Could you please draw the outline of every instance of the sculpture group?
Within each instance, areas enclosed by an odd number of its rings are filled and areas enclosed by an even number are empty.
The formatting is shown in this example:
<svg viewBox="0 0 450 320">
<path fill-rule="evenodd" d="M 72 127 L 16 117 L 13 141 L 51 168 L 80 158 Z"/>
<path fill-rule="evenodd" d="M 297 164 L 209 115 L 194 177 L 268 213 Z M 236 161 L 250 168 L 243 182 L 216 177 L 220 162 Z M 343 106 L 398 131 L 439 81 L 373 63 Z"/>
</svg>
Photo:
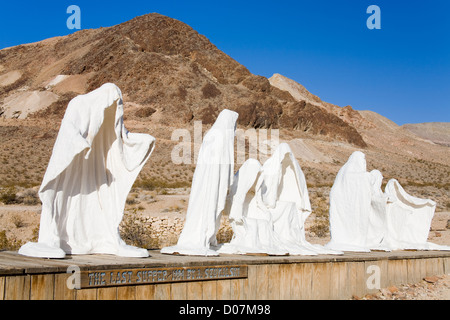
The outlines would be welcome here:
<svg viewBox="0 0 450 320">
<path fill-rule="evenodd" d="M 324 246 L 309 243 L 305 236 L 305 222 L 312 211 L 305 177 L 288 144 L 282 142 L 269 159 L 262 164 L 257 159 L 248 159 L 234 175 L 234 146 L 237 112 L 224 109 L 204 137 L 193 178 L 184 228 L 175 246 L 162 248 L 161 252 L 167 254 L 199 255 L 240 254 L 293 255 L 341 254 L 345 251 L 395 250 L 402 249 L 431 250 L 450 250 L 450 246 L 441 246 L 426 241 L 436 206 L 432 200 L 416 198 L 406 193 L 396 179 L 390 180 L 382 193 L 382 174 L 377 169 L 367 173 L 365 155 L 359 151 L 354 152 L 338 173 L 330 193 L 330 242 Z M 62 258 L 67 254 L 109 254 L 128 257 L 148 257 L 148 250 L 127 245 L 120 237 L 119 226 L 123 216 L 126 198 L 139 173 L 154 149 L 155 139 L 151 135 L 128 132 L 123 123 L 123 104 L 120 89 L 113 84 L 106 84 L 92 92 L 74 98 L 68 105 L 39 193 L 42 209 L 38 243 L 29 242 L 20 248 L 19 254 L 47 258 Z M 233 237 L 229 243 L 218 244 L 216 238 L 222 213 L 227 215 L 233 230 Z"/>
</svg>

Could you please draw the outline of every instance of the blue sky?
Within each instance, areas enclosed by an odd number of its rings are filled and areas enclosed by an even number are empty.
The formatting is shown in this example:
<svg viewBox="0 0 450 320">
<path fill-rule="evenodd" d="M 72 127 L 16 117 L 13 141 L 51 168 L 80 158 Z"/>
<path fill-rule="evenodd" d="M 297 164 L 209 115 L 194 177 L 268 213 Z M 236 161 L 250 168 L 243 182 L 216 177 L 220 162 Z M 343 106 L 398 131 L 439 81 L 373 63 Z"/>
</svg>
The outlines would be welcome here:
<svg viewBox="0 0 450 320">
<path fill-rule="evenodd" d="M 342 106 L 349 105 L 358 110 L 373 110 L 389 118 L 398 124 L 424 122 L 450 122 L 450 0 L 444 0 L 365 0 L 267 1 L 263 0 L 227 1 L 134 0 L 120 1 L 113 0 L 107 1 L 62 0 L 58 1 L 3 1 L 0 5 L 0 48 L 37 41 L 74 32 L 66 27 L 66 21 L 69 16 L 66 12 L 68 6 L 74 4 L 81 8 L 81 29 L 87 29 L 112 26 L 150 12 L 157 12 L 185 22 L 206 37 L 220 49 L 248 68 L 252 73 L 268 77 L 275 73 L 280 73 L 302 84 L 311 92 L 319 96 L 322 100 Z M 379 5 L 381 12 L 381 30 L 369 30 L 366 25 L 368 5 Z"/>
</svg>

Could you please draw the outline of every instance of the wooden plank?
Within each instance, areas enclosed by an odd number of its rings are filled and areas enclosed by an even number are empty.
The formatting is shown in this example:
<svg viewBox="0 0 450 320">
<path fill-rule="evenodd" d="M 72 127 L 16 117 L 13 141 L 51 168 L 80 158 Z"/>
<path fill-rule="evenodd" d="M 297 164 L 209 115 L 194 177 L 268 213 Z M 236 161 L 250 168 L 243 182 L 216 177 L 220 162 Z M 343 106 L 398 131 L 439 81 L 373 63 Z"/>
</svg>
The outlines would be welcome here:
<svg viewBox="0 0 450 320">
<path fill-rule="evenodd" d="M 438 259 L 440 258 L 431 258 L 433 259 L 429 259 L 430 267 L 431 271 L 433 274 L 434 275 L 440 275 L 442 274 L 439 267 L 439 264 Z"/>
<path fill-rule="evenodd" d="M 317 299 L 330 299 L 330 290 L 331 268 L 330 263 L 315 263 L 313 266 L 312 289 L 312 299 L 316 300 Z"/>
<path fill-rule="evenodd" d="M 203 283 L 201 282 L 188 282 L 187 285 L 187 300 L 202 300 L 203 298 L 203 293 L 202 295 L 203 289 Z"/>
<path fill-rule="evenodd" d="M 301 274 L 300 281 L 300 295 L 299 299 L 307 300 L 312 299 L 312 291 L 313 269 L 313 264 L 311 263 L 305 263 L 301 265 L 300 276 Z"/>
<path fill-rule="evenodd" d="M 54 277 L 55 278 L 54 283 L 55 284 L 54 289 L 54 300 L 74 300 L 76 296 L 76 290 L 74 289 L 69 289 L 67 285 L 67 279 L 69 278 L 70 274 L 65 273 L 61 273 L 59 274 L 55 274 Z"/>
<path fill-rule="evenodd" d="M 116 288 L 117 290 L 117 300 L 136 300 L 136 286 L 121 286 Z"/>
<path fill-rule="evenodd" d="M 88 289 L 82 289 L 76 290 L 76 300 L 97 300 L 97 293 L 98 289 L 96 288 L 92 288 Z"/>
<path fill-rule="evenodd" d="M 231 299 L 234 300 L 245 300 L 246 298 L 246 282 L 245 284 L 246 279 L 237 279 L 233 280 L 230 280 L 231 284 Z"/>
<path fill-rule="evenodd" d="M 231 281 L 229 280 L 218 280 L 217 283 L 216 298 L 219 300 L 227 300 L 231 299 Z M 204 301 L 205 300 L 207 300 L 210 298 L 208 297 L 203 296 Z"/>
<path fill-rule="evenodd" d="M 5 278 L 4 276 L 0 276 L 0 301 L 3 300 L 4 300 L 5 288 Z"/>
<path fill-rule="evenodd" d="M 177 283 L 172 283 L 171 286 L 171 300 L 185 300 L 187 296 L 187 286 L 185 282 L 181 282 Z"/>
<path fill-rule="evenodd" d="M 350 298 L 354 295 L 358 297 L 364 296 L 366 292 L 366 280 L 365 273 L 364 262 L 346 262 L 347 276 L 349 288 L 348 293 Z"/>
<path fill-rule="evenodd" d="M 117 294 L 118 289 L 115 287 L 108 287 L 106 288 L 98 288 L 97 295 L 97 300 L 116 300 L 118 299 Z"/>
<path fill-rule="evenodd" d="M 444 274 L 450 275 L 450 258 L 443 258 L 444 262 Z"/>
<path fill-rule="evenodd" d="M 349 295 L 345 291 L 347 288 L 346 284 L 347 278 L 347 271 L 344 263 L 335 262 L 330 264 L 330 294 L 329 298 L 335 300 L 344 299 Z"/>
<path fill-rule="evenodd" d="M 202 293 L 203 299 L 208 300 L 213 300 L 217 299 L 217 285 L 218 281 L 212 280 L 214 281 L 205 281 L 203 284 L 202 288 L 203 292 Z"/>
<path fill-rule="evenodd" d="M 402 259 L 398 260 L 388 260 L 388 269 L 389 285 L 395 285 L 406 284 L 408 280 L 407 271 L 407 265 L 406 260 Z"/>
<path fill-rule="evenodd" d="M 254 282 L 256 288 L 252 290 L 253 297 L 256 299 L 266 300 L 269 299 L 269 266 L 267 265 L 259 265 L 255 266 L 256 275 L 252 279 Z"/>
<path fill-rule="evenodd" d="M 257 266 L 255 265 L 249 265 L 248 268 L 248 278 L 244 280 L 246 295 L 246 299 L 253 300 L 254 300 L 258 299 L 257 284 L 258 275 L 257 272 Z"/>
<path fill-rule="evenodd" d="M 31 275 L 31 283 L 30 300 L 54 300 L 54 274 L 42 274 L 40 275 Z"/>
<path fill-rule="evenodd" d="M 279 284 L 280 278 L 280 271 L 279 264 L 271 264 L 267 266 L 268 268 L 268 294 L 267 298 L 270 300 L 279 300 L 280 298 L 280 288 Z"/>
<path fill-rule="evenodd" d="M 153 285 L 144 285 L 136 286 L 136 300 L 154 300 L 155 292 L 155 285 L 151 284 Z"/>
<path fill-rule="evenodd" d="M 375 261 L 366 261 L 364 265 L 365 271 L 365 293 L 376 293 L 379 289 L 384 288 L 389 286 L 388 279 L 388 260 L 377 260 Z"/>
<path fill-rule="evenodd" d="M 290 264 L 283 264 L 279 265 L 279 273 L 280 299 L 284 300 L 288 300 L 291 299 L 291 281 L 292 265 Z"/>
<path fill-rule="evenodd" d="M 27 275 L 23 275 L 19 276 L 7 276 L 5 279 L 5 289 L 4 300 L 29 300 L 30 296 L 31 276 Z"/>
<path fill-rule="evenodd" d="M 444 262 L 445 258 L 438 257 L 440 258 L 436 258 L 437 262 L 436 267 L 437 267 L 437 271 L 439 275 L 444 275 L 445 273 L 445 269 Z"/>
<path fill-rule="evenodd" d="M 408 259 L 406 263 L 407 269 L 407 280 L 409 284 L 414 284 L 420 282 L 421 278 L 420 275 L 420 267 L 418 261 L 420 259 Z"/>
<path fill-rule="evenodd" d="M 21 255 L 16 252 L 8 252 L 0 256 L 0 261 L 9 261 L 13 263 L 17 266 L 23 267 L 25 273 L 31 274 L 32 273 L 50 273 L 65 272 L 69 266 L 75 264 L 69 258 L 57 259 L 51 259 L 31 257 Z"/>
<path fill-rule="evenodd" d="M 301 299 L 301 273 L 303 269 L 302 266 L 305 264 L 292 264 L 291 267 L 291 276 L 290 280 L 291 282 L 290 291 L 290 295 L 291 299 Z"/>
<path fill-rule="evenodd" d="M 163 284 L 159 284 L 155 285 L 155 291 L 154 300 L 166 300 L 170 299 L 171 295 L 171 284 L 169 283 L 165 283 Z"/>
</svg>

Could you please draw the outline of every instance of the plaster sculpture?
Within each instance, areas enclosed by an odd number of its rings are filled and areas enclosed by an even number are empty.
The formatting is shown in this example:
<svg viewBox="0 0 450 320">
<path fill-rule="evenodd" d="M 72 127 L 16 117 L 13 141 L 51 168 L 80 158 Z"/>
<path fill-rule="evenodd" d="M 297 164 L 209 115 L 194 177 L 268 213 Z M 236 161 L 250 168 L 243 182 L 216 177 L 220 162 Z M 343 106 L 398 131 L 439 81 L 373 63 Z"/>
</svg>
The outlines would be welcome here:
<svg viewBox="0 0 450 320">
<path fill-rule="evenodd" d="M 382 184 L 383 176 L 379 170 L 373 170 L 369 172 L 370 176 L 370 181 L 372 194 L 371 197 L 371 203 L 369 217 L 369 224 L 367 236 L 367 246 L 371 249 L 376 250 L 389 251 L 389 248 L 382 246 L 382 242 L 386 234 L 386 213 L 387 195 L 384 194 L 381 188 Z"/>
<path fill-rule="evenodd" d="M 339 251 L 325 248 L 319 245 L 313 245 L 306 240 L 304 223 L 311 213 L 311 206 L 305 176 L 287 143 L 281 143 L 270 158 L 264 163 L 261 178 L 263 182 L 261 187 L 262 197 L 262 201 L 266 209 L 270 214 L 274 232 L 276 236 L 280 241 L 280 245 L 288 251 L 290 255 L 343 254 Z"/>
<path fill-rule="evenodd" d="M 232 254 L 258 254 L 281 255 L 287 255 L 288 251 L 280 245 L 280 241 L 273 231 L 273 227 L 270 215 L 266 210 L 261 209 L 262 202 L 261 195 L 261 177 L 262 167 L 259 161 L 255 159 L 248 159 L 241 167 L 234 177 L 233 184 L 231 185 L 224 212 L 228 215 L 229 220 L 233 230 L 233 237 L 229 243 L 222 244 L 218 251 L 219 253 Z"/>
<path fill-rule="evenodd" d="M 288 144 L 282 143 L 277 148 L 272 156 L 261 166 L 257 160 L 251 159 L 247 160 L 237 173 L 229 196 L 229 217 L 234 233 L 234 237 L 228 244 L 224 244 L 220 250 L 221 253 L 235 253 L 239 254 L 258 253 L 263 253 L 271 255 L 316 255 L 320 253 L 329 254 L 340 254 L 340 252 L 326 249 L 318 245 L 313 245 L 306 241 L 304 226 L 305 221 L 311 212 L 311 207 L 305 177 Z"/>
<path fill-rule="evenodd" d="M 344 165 L 339 171 L 330 192 L 330 205 L 329 212 L 331 241 L 326 245 L 327 248 L 344 251 L 369 252 L 370 250 L 367 240 L 367 236 L 369 228 L 369 216 L 371 212 L 372 190 L 370 175 L 366 170 L 366 162 L 364 153 L 359 151 L 355 151 Z"/>
<path fill-rule="evenodd" d="M 121 90 L 113 84 L 109 83 L 89 93 L 75 97 L 67 107 L 39 193 L 42 204 L 42 209 L 38 243 L 29 242 L 20 248 L 19 254 L 28 256 L 52 258 L 62 258 L 67 254 L 94 254 L 99 253 L 130 257 L 148 257 L 147 250 L 126 245 L 120 236 L 118 228 L 123 216 L 126 198 L 137 176 L 153 151 L 155 140 L 151 135 L 128 132 L 123 123 L 123 105 Z"/>
<path fill-rule="evenodd" d="M 422 199 L 411 196 L 407 193 L 396 179 L 390 179 L 385 188 L 385 193 L 388 198 L 386 209 L 386 218 L 387 226 L 386 235 L 381 244 L 393 250 L 409 249 L 418 250 L 450 250 L 450 246 L 438 245 L 427 241 L 431 224 L 434 214 L 436 206 L 435 202 L 429 199 Z"/>
<path fill-rule="evenodd" d="M 221 214 L 224 208 L 228 191 L 234 175 L 234 144 L 236 124 L 238 113 L 225 109 L 219 115 L 217 119 L 205 136 L 199 152 L 196 168 L 193 177 L 185 224 L 176 245 L 162 248 L 161 252 L 167 254 L 174 254 L 210 256 L 218 255 L 216 250 L 217 244 L 216 235 L 219 227 Z"/>
</svg>

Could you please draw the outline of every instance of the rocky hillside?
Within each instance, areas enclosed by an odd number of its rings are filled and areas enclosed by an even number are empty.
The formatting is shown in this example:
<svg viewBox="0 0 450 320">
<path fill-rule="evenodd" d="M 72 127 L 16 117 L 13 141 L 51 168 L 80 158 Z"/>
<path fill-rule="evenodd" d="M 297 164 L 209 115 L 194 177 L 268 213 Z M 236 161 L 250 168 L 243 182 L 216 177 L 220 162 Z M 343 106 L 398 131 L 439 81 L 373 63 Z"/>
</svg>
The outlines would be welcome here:
<svg viewBox="0 0 450 320">
<path fill-rule="evenodd" d="M 71 35 L 0 50 L 0 196 L 10 198 L 16 186 L 26 188 L 40 186 L 59 128 L 60 122 L 69 101 L 77 95 L 89 92 L 107 82 L 113 82 L 121 88 L 124 98 L 125 125 L 130 131 L 152 134 L 157 140 L 155 150 L 136 181 L 136 186 L 150 190 L 161 190 L 190 186 L 196 163 L 175 165 L 171 159 L 171 152 L 179 141 L 172 141 L 171 134 L 175 129 L 184 128 L 193 130 L 193 121 L 202 119 L 204 132 L 224 107 L 239 112 L 239 127 L 244 128 L 280 128 L 280 141 L 289 143 L 306 176 L 308 185 L 316 187 L 316 192 L 311 191 L 311 197 L 323 204 L 337 172 L 354 150 L 362 150 L 366 155 L 369 170 L 378 169 L 384 174 L 385 182 L 390 178 L 397 178 L 412 195 L 436 199 L 440 210 L 450 210 L 450 161 L 447 146 L 439 145 L 420 137 L 407 129 L 372 111 L 357 111 L 350 106 L 340 107 L 322 100 L 294 81 L 276 73 L 269 79 L 251 74 L 246 68 L 215 47 L 208 39 L 182 22 L 157 14 L 148 14 L 113 27 L 79 31 Z M 243 163 L 236 163 L 235 170 Z"/>
<path fill-rule="evenodd" d="M 215 47 L 207 38 L 180 21 L 157 14 L 148 14 L 113 27 L 79 31 L 69 36 L 54 38 L 36 43 L 17 46 L 0 51 L 0 103 L 3 115 L 9 118 L 48 117 L 53 115 L 60 119 L 67 104 L 76 94 L 89 92 L 107 82 L 113 82 L 121 88 L 126 102 L 133 103 L 137 110 L 132 114 L 143 121 L 155 115 L 162 124 L 185 124 L 195 120 L 202 120 L 204 124 L 212 123 L 222 108 L 235 109 L 240 115 L 238 124 L 245 127 L 264 128 L 284 128 L 344 141 L 360 147 L 366 147 L 366 143 L 352 124 L 343 120 L 334 113 L 320 107 L 312 101 L 295 99 L 286 91 L 272 86 L 267 78 L 251 74 L 246 68 Z"/>
<path fill-rule="evenodd" d="M 430 123 L 407 124 L 403 125 L 404 128 L 412 132 L 421 138 L 426 139 L 438 144 L 450 147 L 450 123 L 436 122 L 428 122 Z"/>
</svg>

